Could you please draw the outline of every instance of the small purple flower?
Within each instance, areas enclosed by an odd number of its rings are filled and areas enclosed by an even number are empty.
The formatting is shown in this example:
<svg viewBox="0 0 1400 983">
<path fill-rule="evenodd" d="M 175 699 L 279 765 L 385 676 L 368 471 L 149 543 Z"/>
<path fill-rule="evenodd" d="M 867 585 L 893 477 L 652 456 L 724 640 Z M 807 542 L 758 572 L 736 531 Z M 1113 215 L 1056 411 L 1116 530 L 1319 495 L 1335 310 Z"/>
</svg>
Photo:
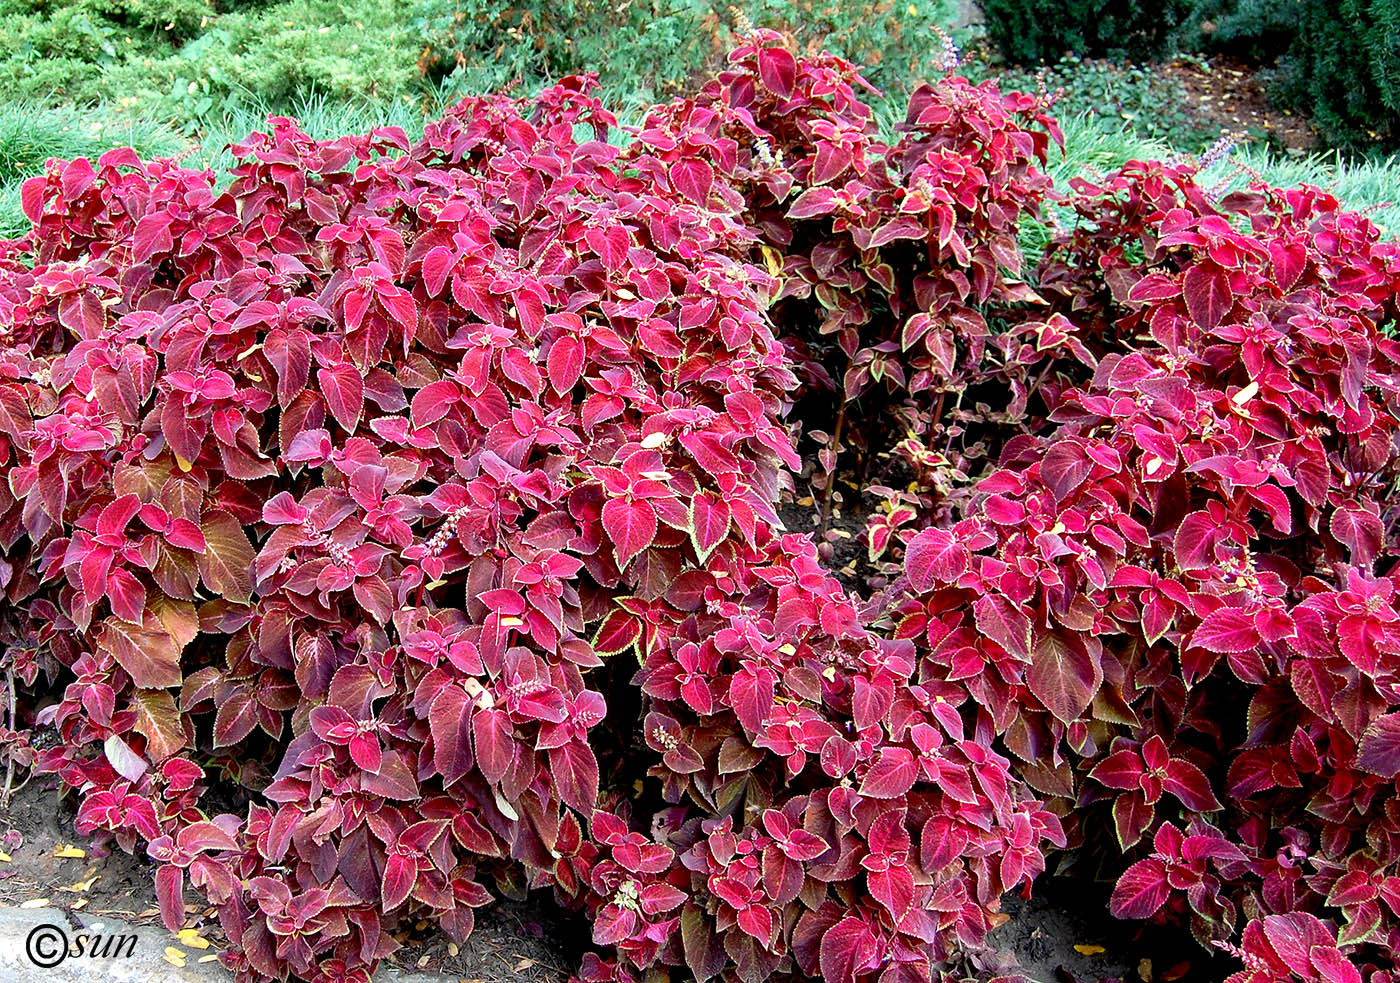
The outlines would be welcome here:
<svg viewBox="0 0 1400 983">
<path fill-rule="evenodd" d="M 1204 170 L 1227 158 L 1233 151 L 1235 144 L 1232 137 L 1226 135 L 1220 137 L 1199 159 L 1200 168 Z"/>
</svg>

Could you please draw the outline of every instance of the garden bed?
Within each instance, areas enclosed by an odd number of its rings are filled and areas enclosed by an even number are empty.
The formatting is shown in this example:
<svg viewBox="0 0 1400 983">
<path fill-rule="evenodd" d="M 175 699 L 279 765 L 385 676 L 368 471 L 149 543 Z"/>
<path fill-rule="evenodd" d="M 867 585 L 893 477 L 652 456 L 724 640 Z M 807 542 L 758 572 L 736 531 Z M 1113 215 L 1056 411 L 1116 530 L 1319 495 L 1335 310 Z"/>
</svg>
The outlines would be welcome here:
<svg viewBox="0 0 1400 983">
<path fill-rule="evenodd" d="M 1058 189 L 1046 169 L 1061 135 L 1046 94 L 1013 93 L 954 74 L 917 90 L 888 142 L 852 65 L 834 56 L 797 57 L 774 32 L 753 32 L 694 97 L 655 106 L 623 141 L 594 81 L 577 76 L 533 97 L 471 97 L 413 139 L 396 127 L 319 141 L 285 117 L 234 145 L 226 178 L 126 151 L 48 164 L 20 193 L 30 233 L 0 244 L 0 448 L 10 479 L 0 487 L 0 637 L 11 764 L 40 776 L 22 792 L 9 872 L 16 898 L 152 919 L 178 939 L 218 923 L 237 977 L 363 983 L 382 965 L 627 983 L 691 974 L 703 983 L 918 983 L 1017 978 L 1016 963 L 1045 983 L 1230 977 L 1237 983 L 1378 983 L 1396 967 L 1382 923 L 1400 908 L 1400 717 L 1392 681 L 1400 667 L 1392 495 L 1400 480 L 1400 346 L 1393 341 L 1400 251 L 1324 190 L 1253 185 L 1227 195 L 1194 159 L 1138 160 Z M 74 793 L 73 834 L 41 804 L 49 775 Z M 1053 201 L 1059 217 L 1032 258 L 1020 238 Z M 97 855 L 113 838 L 153 863 Z M 152 869 L 155 904 L 136 885 Z"/>
</svg>

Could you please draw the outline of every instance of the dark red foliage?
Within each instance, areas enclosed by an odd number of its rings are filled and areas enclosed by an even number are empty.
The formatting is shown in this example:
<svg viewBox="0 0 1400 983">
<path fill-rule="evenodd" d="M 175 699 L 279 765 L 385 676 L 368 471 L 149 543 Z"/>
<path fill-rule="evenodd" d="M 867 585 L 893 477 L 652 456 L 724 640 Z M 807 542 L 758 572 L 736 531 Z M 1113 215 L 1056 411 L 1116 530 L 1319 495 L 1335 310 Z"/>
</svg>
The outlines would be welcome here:
<svg viewBox="0 0 1400 983">
<path fill-rule="evenodd" d="M 6 731 L 7 752 L 80 792 L 79 829 L 151 855 L 165 924 L 180 927 L 188 884 L 216 905 L 240 977 L 365 981 L 401 921 L 430 917 L 459 940 L 491 898 L 547 887 L 593 925 L 581 980 L 610 983 L 681 965 L 700 981 L 926 982 L 987 943 L 1003 893 L 1030 889 L 1052 849 L 1070 846 L 1121 873 L 1110 905 L 1117 916 L 1177 921 L 1245 960 L 1237 982 L 1393 980 L 1400 918 L 1400 634 L 1390 494 L 1400 477 L 1400 346 L 1394 341 L 1400 250 L 1321 190 L 1256 188 L 1219 199 L 1197 184 L 1194 166 L 1135 163 L 1067 199 L 1080 218 L 1029 268 L 1017 232 L 1055 192 L 1043 168 L 1059 133 L 1038 99 L 951 77 L 917 91 L 896 142 L 879 139 L 853 66 L 835 58 L 798 59 L 759 33 L 695 97 L 655 108 L 621 150 L 590 79 L 570 79 L 534 99 L 470 98 L 411 142 L 397 129 L 316 142 L 284 118 L 236 146 L 232 182 L 125 151 L 50 166 L 22 190 L 33 233 L 0 246 L 0 643 L 21 684 L 60 683 L 60 698 L 24 721 L 58 733 L 44 752 Z M 819 451 L 814 483 L 829 496 L 842 463 L 889 461 L 869 491 L 886 503 L 864 533 L 883 591 L 857 595 L 826 571 L 811 537 L 786 532 L 777 511 L 802 471 L 800 451 Z M 251 799 L 244 815 L 205 813 L 207 787 L 235 781 Z M 823 405 L 803 435 L 793 407 Z"/>
</svg>

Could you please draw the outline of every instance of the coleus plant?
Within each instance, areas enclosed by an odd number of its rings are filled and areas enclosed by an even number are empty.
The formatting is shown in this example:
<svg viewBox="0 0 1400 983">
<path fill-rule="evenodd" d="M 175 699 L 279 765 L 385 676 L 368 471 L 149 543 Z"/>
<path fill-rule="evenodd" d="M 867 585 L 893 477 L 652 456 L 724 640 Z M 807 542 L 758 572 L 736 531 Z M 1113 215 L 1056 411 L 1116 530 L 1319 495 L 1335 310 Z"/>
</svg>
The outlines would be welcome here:
<svg viewBox="0 0 1400 983">
<path fill-rule="evenodd" d="M 232 180 L 124 151 L 49 166 L 22 188 L 31 234 L 0 246 L 0 638 L 19 682 L 61 681 L 57 700 L 26 719 L 58 736 L 33 762 L 79 793 L 79 829 L 151 856 L 165 924 L 180 927 L 187 883 L 216 906 L 240 978 L 362 981 L 393 948 L 397 921 L 429 917 L 459 940 L 491 897 L 547 887 L 594 926 L 582 980 L 634 980 L 682 965 L 699 980 L 927 981 L 985 943 L 1005 891 L 1029 889 L 1053 847 L 1105 845 L 1123 873 L 1111 905 L 1123 917 L 1178 918 L 1244 956 L 1247 982 L 1393 973 L 1399 636 L 1385 495 L 1395 482 L 1397 250 L 1322 191 L 1262 189 L 1216 201 L 1186 165 L 1134 164 L 1071 199 L 1083 221 L 1056 238 L 1035 271 L 1020 258 L 1016 228 L 1053 190 L 1042 166 L 1058 131 L 1039 100 L 950 77 L 915 94 L 900 138 L 881 142 L 848 62 L 793 56 L 772 33 L 755 34 L 695 97 L 655 108 L 620 150 L 592 79 L 571 78 L 531 99 L 469 98 L 412 141 L 395 127 L 319 142 L 282 117 L 233 147 Z M 890 580 L 868 598 L 826 572 L 811 537 L 784 531 L 778 509 L 801 468 L 793 403 L 827 385 L 841 406 L 821 466 L 836 471 L 844 440 L 870 460 L 887 448 L 915 481 L 876 486 L 888 506 L 867 541 Z M 244 815 L 206 813 L 207 787 L 237 780 L 251 799 Z"/>
</svg>

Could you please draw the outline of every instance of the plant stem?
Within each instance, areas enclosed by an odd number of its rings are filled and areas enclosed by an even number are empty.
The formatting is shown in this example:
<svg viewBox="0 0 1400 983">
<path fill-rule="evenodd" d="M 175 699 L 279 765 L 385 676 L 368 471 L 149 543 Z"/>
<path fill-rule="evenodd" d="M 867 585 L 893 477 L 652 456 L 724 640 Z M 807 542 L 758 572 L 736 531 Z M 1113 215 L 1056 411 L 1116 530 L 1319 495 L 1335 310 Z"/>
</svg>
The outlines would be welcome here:
<svg viewBox="0 0 1400 983">
<path fill-rule="evenodd" d="M 843 400 L 837 418 L 834 429 L 831 448 L 832 452 L 832 462 L 831 467 L 827 473 L 827 487 L 823 503 L 819 531 L 823 536 L 827 530 L 832 510 L 839 451 L 839 445 L 844 427 L 848 402 Z"/>
</svg>

